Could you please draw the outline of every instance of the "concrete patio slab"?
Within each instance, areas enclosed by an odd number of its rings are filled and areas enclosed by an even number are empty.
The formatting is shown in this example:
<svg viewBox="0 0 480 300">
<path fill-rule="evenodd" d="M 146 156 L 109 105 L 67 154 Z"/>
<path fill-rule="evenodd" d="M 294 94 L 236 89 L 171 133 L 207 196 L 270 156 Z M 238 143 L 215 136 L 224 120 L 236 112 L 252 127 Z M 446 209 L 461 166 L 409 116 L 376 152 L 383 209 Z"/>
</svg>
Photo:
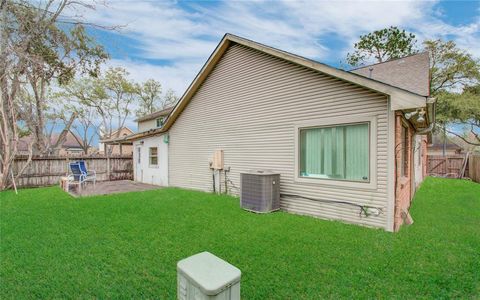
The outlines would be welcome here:
<svg viewBox="0 0 480 300">
<path fill-rule="evenodd" d="M 130 192 L 151 190 L 156 189 L 160 189 L 160 186 L 141 183 L 129 180 L 118 180 L 116 181 L 106 181 L 98 182 L 94 185 L 90 182 L 79 191 L 78 186 L 71 186 L 69 192 L 72 196 L 77 197 L 112 194 Z"/>
</svg>

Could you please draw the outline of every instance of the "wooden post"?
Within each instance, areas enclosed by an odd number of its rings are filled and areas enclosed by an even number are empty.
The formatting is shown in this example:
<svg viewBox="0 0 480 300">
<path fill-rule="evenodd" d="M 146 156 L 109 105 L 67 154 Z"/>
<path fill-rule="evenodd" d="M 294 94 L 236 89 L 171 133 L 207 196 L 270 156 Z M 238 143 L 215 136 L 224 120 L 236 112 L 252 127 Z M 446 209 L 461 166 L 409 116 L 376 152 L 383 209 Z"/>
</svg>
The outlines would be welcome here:
<svg viewBox="0 0 480 300">
<path fill-rule="evenodd" d="M 107 179 L 109 182 L 110 178 L 110 156 L 107 150 L 106 154 L 107 158 Z"/>
<path fill-rule="evenodd" d="M 69 173 L 69 156 L 67 156 L 66 159 L 66 177 Z"/>
<path fill-rule="evenodd" d="M 448 158 L 449 157 L 445 156 L 444 170 L 444 174 L 447 175 L 448 171 Z"/>
<path fill-rule="evenodd" d="M 120 143 L 119 142 L 120 154 L 121 156 L 123 154 L 123 150 L 122 145 L 124 144 Z"/>
</svg>

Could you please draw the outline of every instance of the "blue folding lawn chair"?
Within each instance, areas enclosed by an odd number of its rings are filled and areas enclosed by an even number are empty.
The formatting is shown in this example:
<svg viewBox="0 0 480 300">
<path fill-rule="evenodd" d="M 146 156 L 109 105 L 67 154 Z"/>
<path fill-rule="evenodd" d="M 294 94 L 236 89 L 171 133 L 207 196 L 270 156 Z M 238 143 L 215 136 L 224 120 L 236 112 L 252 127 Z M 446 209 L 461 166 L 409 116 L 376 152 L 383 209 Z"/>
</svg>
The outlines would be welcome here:
<svg viewBox="0 0 480 300">
<path fill-rule="evenodd" d="M 96 173 L 95 171 L 91 172 L 88 172 L 84 161 L 76 161 L 78 162 L 73 162 L 69 164 L 70 170 L 72 174 L 69 175 L 69 183 L 78 185 L 80 190 L 85 183 L 89 181 L 92 181 L 95 186 L 96 180 Z"/>
<path fill-rule="evenodd" d="M 83 161 L 78 161 L 78 163 L 83 174 L 85 174 L 85 181 L 93 181 L 93 182 L 95 186 L 96 180 L 96 171 L 89 171 L 87 170 L 85 161 L 81 160 Z"/>
</svg>

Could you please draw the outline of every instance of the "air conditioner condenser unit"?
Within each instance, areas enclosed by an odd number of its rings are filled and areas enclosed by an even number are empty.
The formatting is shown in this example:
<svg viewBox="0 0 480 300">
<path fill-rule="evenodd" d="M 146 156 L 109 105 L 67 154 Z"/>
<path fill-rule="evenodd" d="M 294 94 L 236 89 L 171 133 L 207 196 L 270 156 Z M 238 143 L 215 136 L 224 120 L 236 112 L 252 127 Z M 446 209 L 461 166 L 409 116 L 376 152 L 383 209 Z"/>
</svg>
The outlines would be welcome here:
<svg viewBox="0 0 480 300">
<path fill-rule="evenodd" d="M 242 208 L 251 211 L 261 213 L 265 213 L 281 209 L 280 208 L 280 174 L 267 170 L 254 170 L 246 172 L 240 174 L 240 200 Z"/>
</svg>

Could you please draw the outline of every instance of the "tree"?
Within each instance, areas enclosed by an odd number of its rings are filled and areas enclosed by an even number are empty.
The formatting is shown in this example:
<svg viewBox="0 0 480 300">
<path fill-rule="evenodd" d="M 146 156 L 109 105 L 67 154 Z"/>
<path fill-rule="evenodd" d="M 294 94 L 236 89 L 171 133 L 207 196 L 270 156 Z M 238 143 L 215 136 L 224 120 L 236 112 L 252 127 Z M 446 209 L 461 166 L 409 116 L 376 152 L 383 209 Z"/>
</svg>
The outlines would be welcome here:
<svg viewBox="0 0 480 300">
<path fill-rule="evenodd" d="M 430 96 L 438 98 L 436 107 L 438 130 L 454 135 L 468 143 L 475 145 L 479 144 L 478 137 L 480 126 L 479 109 L 480 101 L 478 92 L 480 81 L 480 62 L 465 51 L 458 48 L 453 41 L 427 40 L 423 43 L 424 51 L 428 51 L 430 58 L 430 69 L 431 79 Z M 397 28 L 392 27 L 374 32 L 360 37 L 360 41 L 355 44 L 355 53 L 347 55 L 347 60 L 350 64 L 355 65 L 366 63 L 374 57 L 377 62 L 382 62 L 386 59 L 391 59 L 414 53 L 416 48 L 415 36 Z M 464 127 L 464 133 L 458 133 L 451 127 Z"/>
<path fill-rule="evenodd" d="M 167 91 L 163 100 L 162 109 L 163 109 L 175 106 L 177 103 L 179 99 L 175 92 L 171 89 L 167 90 Z"/>
<path fill-rule="evenodd" d="M 70 108 L 77 116 L 77 122 L 71 126 L 70 131 L 75 139 L 81 146 L 84 154 L 88 154 L 89 150 L 92 146 L 94 138 L 99 135 L 99 126 L 97 123 L 97 115 L 95 109 L 85 106 L 75 107 L 77 106 L 71 106 Z"/>
<path fill-rule="evenodd" d="M 431 40 L 426 40 L 424 43 L 424 49 L 429 52 L 430 58 L 431 88 L 431 94 L 434 95 L 442 91 L 453 90 L 461 91 L 463 88 L 477 84 L 480 79 L 480 62 L 472 57 L 472 55 L 463 50 L 459 49 L 453 41 Z"/>
<path fill-rule="evenodd" d="M 178 98 L 175 93 L 172 89 L 168 89 L 164 96 L 162 98 L 162 88 L 160 83 L 152 79 L 149 79 L 141 85 L 138 85 L 137 88 L 139 99 L 139 105 L 136 111 L 137 118 L 145 115 L 150 114 L 156 111 L 171 107 L 172 107 L 178 102 Z"/>
<path fill-rule="evenodd" d="M 30 45 L 26 50 L 32 56 L 38 58 L 28 62 L 27 66 L 26 77 L 29 83 L 31 92 L 35 101 L 31 102 L 35 107 L 34 112 L 30 117 L 34 125 L 32 129 L 36 140 L 35 147 L 36 152 L 40 154 L 44 154 L 48 152 L 48 139 L 46 142 L 44 133 L 45 123 L 45 115 L 47 104 L 46 91 L 52 80 L 56 80 L 59 85 L 64 84 L 72 80 L 76 73 L 84 74 L 95 77 L 99 74 L 99 65 L 108 57 L 101 46 L 95 44 L 94 40 L 86 34 L 84 26 L 80 24 L 71 25 L 69 31 L 54 24 L 47 28 L 48 29 L 44 35 L 40 35 L 31 41 Z"/>
<path fill-rule="evenodd" d="M 347 54 L 347 62 L 353 66 L 358 66 L 368 62 L 372 62 L 372 60 L 377 63 L 406 56 L 416 53 L 417 51 L 415 47 L 416 42 L 415 35 L 413 34 L 392 26 L 392 27 L 379 30 L 373 32 L 365 35 L 361 35 L 359 42 L 354 44 L 355 52 Z"/>
<path fill-rule="evenodd" d="M 30 83 L 30 90 L 36 102 L 31 115 L 38 117 L 34 132 L 37 137 L 42 138 L 44 107 L 45 92 L 50 80 L 54 78 L 62 82 L 74 76 L 74 71 L 78 69 L 89 72 L 94 71 L 104 56 L 101 47 L 93 46 L 85 33 L 80 16 L 65 19 L 61 19 L 62 12 L 67 8 L 74 10 L 80 6 L 86 8 L 94 8 L 88 1 L 84 3 L 78 0 L 52 0 L 37 2 L 22 0 L 15 1 L 7 0 L 0 0 L 0 122 L 0 189 L 6 188 L 11 171 L 11 165 L 18 151 L 18 144 L 20 131 L 17 108 L 18 97 L 21 90 L 27 91 L 26 83 Z M 101 60 L 90 60 L 95 56 L 99 56 Z M 23 170 L 16 175 L 20 176 Z M 57 26 L 61 22 L 63 26 Z"/>
<path fill-rule="evenodd" d="M 137 86 L 137 88 L 139 99 L 139 103 L 138 108 L 136 111 L 137 118 L 145 115 L 150 114 L 161 109 L 162 101 L 161 97 L 162 89 L 161 84 L 153 79 L 146 80 L 142 85 Z"/>
<path fill-rule="evenodd" d="M 436 112 L 437 116 L 438 131 L 451 134 L 471 145 L 480 146 L 479 134 L 480 130 L 480 61 L 472 57 L 472 55 L 458 48 L 453 41 L 431 40 L 425 40 L 424 45 L 430 56 L 431 95 L 437 98 Z M 461 127 L 463 132 L 457 131 Z M 457 129 L 453 131 L 453 126 Z"/>
<path fill-rule="evenodd" d="M 437 117 L 442 129 L 450 134 L 455 136 L 468 144 L 476 146 L 480 146 L 480 85 L 467 87 L 460 93 L 442 91 L 438 93 L 437 108 Z M 462 132 L 459 132 L 459 128 L 463 128 Z M 455 126 L 457 130 L 450 129 Z"/>
<path fill-rule="evenodd" d="M 62 94 L 65 99 L 71 99 L 72 103 L 72 109 L 74 108 L 78 114 L 81 126 L 76 125 L 78 130 L 82 127 L 83 133 L 90 132 L 94 127 L 95 133 L 99 136 L 118 137 L 121 131 L 117 131 L 118 136 L 111 136 L 114 131 L 124 126 L 126 119 L 132 114 L 132 107 L 135 102 L 139 93 L 138 86 L 128 78 L 129 73 L 124 68 L 111 68 L 97 78 L 81 78 L 73 81 L 63 89 Z M 80 134 L 83 138 L 86 147 L 91 142 L 92 136 L 83 134 Z"/>
<path fill-rule="evenodd" d="M 106 111 L 110 118 L 109 123 L 104 125 L 110 138 L 114 130 L 119 129 L 124 126 L 126 120 L 131 113 L 132 113 L 131 106 L 134 102 L 138 93 L 138 86 L 128 78 L 129 74 L 124 68 L 109 68 L 106 72 L 104 77 L 99 81 L 101 90 L 103 89 L 109 100 L 106 106 L 107 110 Z M 117 138 L 121 131 L 117 131 Z M 116 124 L 114 121 L 116 118 Z"/>
</svg>

